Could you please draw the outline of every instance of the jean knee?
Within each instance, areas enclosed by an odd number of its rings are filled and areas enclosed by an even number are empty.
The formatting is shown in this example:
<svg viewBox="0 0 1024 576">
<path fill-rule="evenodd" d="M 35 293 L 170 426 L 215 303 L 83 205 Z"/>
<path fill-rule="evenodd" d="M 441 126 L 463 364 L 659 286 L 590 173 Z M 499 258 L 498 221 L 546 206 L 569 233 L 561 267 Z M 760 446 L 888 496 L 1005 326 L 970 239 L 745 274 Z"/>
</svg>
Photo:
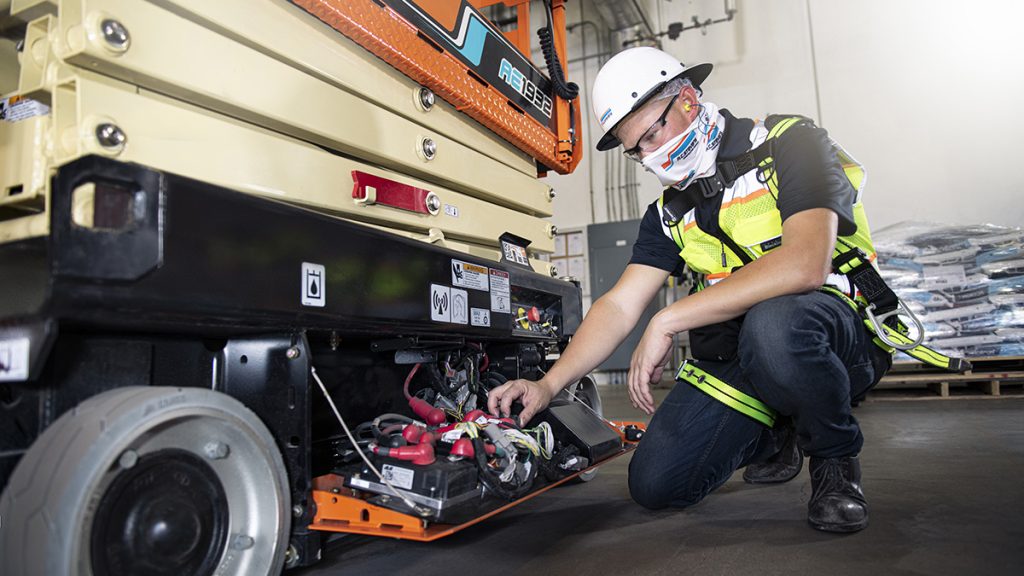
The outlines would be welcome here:
<svg viewBox="0 0 1024 576">
<path fill-rule="evenodd" d="M 703 499 L 704 494 L 690 494 L 686 493 L 685 487 L 672 480 L 662 471 L 650 466 L 645 466 L 641 459 L 637 459 L 635 454 L 630 464 L 628 478 L 628 486 L 631 498 L 638 504 L 651 510 L 657 510 L 669 507 L 678 508 L 685 508 L 698 503 Z"/>
</svg>

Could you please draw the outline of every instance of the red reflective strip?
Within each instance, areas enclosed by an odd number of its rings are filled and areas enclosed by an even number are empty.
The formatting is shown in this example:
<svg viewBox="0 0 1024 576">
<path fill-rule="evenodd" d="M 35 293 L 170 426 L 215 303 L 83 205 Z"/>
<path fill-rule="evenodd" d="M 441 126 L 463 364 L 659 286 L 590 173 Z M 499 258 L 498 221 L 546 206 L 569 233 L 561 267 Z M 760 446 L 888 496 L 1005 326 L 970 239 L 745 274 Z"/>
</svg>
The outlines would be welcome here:
<svg viewBox="0 0 1024 576">
<path fill-rule="evenodd" d="M 351 171 L 354 184 L 352 198 L 361 200 L 367 197 L 367 186 L 375 189 L 375 203 L 401 209 L 425 214 L 429 214 L 426 200 L 431 191 L 409 185 L 404 184 L 360 171 Z"/>
</svg>

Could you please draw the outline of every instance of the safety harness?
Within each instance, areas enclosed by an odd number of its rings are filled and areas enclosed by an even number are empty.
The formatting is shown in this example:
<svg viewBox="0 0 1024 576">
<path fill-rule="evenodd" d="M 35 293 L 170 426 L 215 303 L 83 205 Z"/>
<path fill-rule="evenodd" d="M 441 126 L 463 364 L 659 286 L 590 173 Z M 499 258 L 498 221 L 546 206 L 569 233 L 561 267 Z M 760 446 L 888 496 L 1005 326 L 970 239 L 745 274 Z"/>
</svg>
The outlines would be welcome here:
<svg viewBox="0 0 1024 576">
<path fill-rule="evenodd" d="M 820 290 L 838 297 L 856 311 L 873 337 L 873 343 L 888 352 L 899 350 L 920 361 L 943 369 L 960 372 L 971 369 L 971 364 L 965 360 L 944 355 L 923 345 L 924 331 L 920 322 L 882 278 L 865 251 L 857 243 L 870 247 L 870 237 L 866 230 L 858 237 L 851 240 L 838 237 L 832 259 L 833 273 L 847 277 L 850 293 L 828 285 L 822 286 Z M 778 195 L 778 179 L 774 168 L 775 144 L 779 136 L 791 127 L 812 121 L 800 116 L 773 116 L 764 121 L 769 134 L 761 144 L 735 158 L 716 162 L 716 174 L 693 183 L 705 198 L 712 198 L 733 186 L 737 179 L 756 169 L 756 181 L 763 184 L 777 201 Z M 684 362 L 676 374 L 677 379 L 687 382 L 728 406 L 769 427 L 774 425 L 776 413 L 760 401 L 740 391 L 689 362 Z M 678 191 L 668 190 L 661 200 L 663 222 L 684 255 L 686 250 L 684 233 L 680 224 L 694 207 L 690 198 Z M 779 246 L 781 242 L 760 246 L 761 252 L 752 254 L 739 246 L 727 231 L 720 229 L 702 233 L 717 239 L 722 245 L 721 269 L 729 273 Z M 739 259 L 741 265 L 728 269 L 725 246 Z M 848 170 L 847 175 L 857 189 L 864 178 L 862 168 L 856 177 Z M 909 330 L 902 317 L 908 318 L 916 326 L 916 337 L 911 339 Z M 866 220 L 861 219 L 857 225 L 866 227 Z"/>
</svg>

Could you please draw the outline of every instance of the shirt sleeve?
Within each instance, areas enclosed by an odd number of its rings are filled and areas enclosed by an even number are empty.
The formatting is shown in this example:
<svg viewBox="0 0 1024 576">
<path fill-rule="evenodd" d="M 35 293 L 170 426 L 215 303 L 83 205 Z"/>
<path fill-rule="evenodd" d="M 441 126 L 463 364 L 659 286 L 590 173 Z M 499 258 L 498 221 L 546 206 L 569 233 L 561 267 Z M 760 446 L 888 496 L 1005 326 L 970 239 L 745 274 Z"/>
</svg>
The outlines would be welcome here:
<svg viewBox="0 0 1024 576">
<path fill-rule="evenodd" d="M 802 211 L 815 208 L 828 208 L 838 215 L 838 235 L 843 236 L 853 234 L 857 228 L 854 220 L 852 207 L 856 192 L 846 176 L 825 130 L 807 122 L 802 122 L 786 130 L 778 139 L 775 152 L 777 165 L 779 190 L 778 206 L 783 222 L 790 216 Z"/>
<path fill-rule="evenodd" d="M 646 265 L 667 271 L 677 276 L 682 273 L 684 265 L 683 260 L 679 254 L 680 250 L 673 240 L 668 237 L 663 230 L 657 202 L 650 204 L 640 224 L 638 235 L 633 247 L 633 253 L 629 263 Z"/>
</svg>

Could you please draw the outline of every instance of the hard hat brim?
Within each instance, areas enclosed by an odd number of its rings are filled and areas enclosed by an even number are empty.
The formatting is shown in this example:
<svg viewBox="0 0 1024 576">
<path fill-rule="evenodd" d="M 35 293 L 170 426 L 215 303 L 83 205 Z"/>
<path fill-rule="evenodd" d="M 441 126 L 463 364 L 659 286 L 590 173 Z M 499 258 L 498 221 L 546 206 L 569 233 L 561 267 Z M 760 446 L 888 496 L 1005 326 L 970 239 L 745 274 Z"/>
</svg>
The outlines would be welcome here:
<svg viewBox="0 0 1024 576">
<path fill-rule="evenodd" d="M 643 97 L 637 100 L 629 112 L 618 122 L 607 130 L 598 143 L 596 147 L 597 151 L 606 151 L 616 147 L 622 144 L 620 140 L 613 134 L 614 129 L 630 114 L 642 106 L 652 97 L 656 94 L 666 85 L 677 78 L 688 78 L 694 86 L 698 88 L 708 76 L 714 67 L 709 63 L 703 63 L 686 69 L 676 76 L 654 87 Z"/>
</svg>

